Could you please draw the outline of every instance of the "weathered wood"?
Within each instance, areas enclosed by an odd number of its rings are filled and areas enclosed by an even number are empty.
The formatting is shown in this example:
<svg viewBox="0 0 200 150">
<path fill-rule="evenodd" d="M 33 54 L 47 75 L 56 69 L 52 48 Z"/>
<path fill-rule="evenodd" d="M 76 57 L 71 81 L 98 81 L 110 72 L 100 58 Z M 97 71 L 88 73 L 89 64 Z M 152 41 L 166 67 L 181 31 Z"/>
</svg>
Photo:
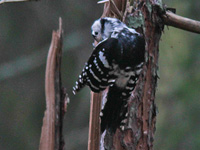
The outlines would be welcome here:
<svg viewBox="0 0 200 150">
<path fill-rule="evenodd" d="M 198 21 L 183 17 L 175 14 L 169 11 L 167 11 L 166 14 L 163 15 L 163 19 L 165 24 L 171 26 L 182 29 L 188 31 L 200 34 L 200 22 Z"/>
<path fill-rule="evenodd" d="M 100 117 L 99 117 L 100 115 L 101 107 L 102 93 L 95 93 L 91 92 L 90 109 L 90 113 L 89 130 L 88 146 L 88 150 L 99 150 L 100 144 Z"/>
<path fill-rule="evenodd" d="M 63 136 L 62 134 L 63 118 L 67 108 L 67 101 L 69 100 L 66 93 L 66 89 L 62 89 L 61 80 L 61 67 L 62 45 L 62 21 L 60 17 L 59 24 L 59 30 L 57 31 L 53 31 L 51 44 L 49 50 L 47 61 L 45 77 L 45 87 L 46 105 L 46 109 L 45 114 L 43 119 L 43 123 L 39 149 L 42 150 L 63 150 L 64 146 Z"/>
</svg>

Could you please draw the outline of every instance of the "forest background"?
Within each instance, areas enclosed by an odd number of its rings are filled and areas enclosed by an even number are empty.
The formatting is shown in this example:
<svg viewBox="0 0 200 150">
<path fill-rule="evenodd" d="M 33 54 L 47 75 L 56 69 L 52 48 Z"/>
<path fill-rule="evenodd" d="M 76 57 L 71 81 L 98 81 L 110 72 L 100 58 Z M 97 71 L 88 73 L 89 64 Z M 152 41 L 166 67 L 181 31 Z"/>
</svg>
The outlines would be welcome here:
<svg viewBox="0 0 200 150">
<path fill-rule="evenodd" d="M 87 149 L 90 96 L 89 88 L 86 88 L 75 96 L 72 93 L 72 88 L 83 66 L 93 49 L 92 44 L 93 40 L 90 33 L 90 27 L 94 20 L 100 17 L 103 9 L 103 5 L 97 5 L 97 0 L 67 0 L 51 1 L 43 0 L 36 2 L 12 3 L 0 4 L 0 107 L 0 149 L 5 150 L 34 150 L 38 149 L 42 123 L 45 108 L 44 79 L 46 59 L 51 39 L 52 30 L 58 29 L 58 18 L 62 16 L 63 22 L 64 36 L 62 70 L 62 76 L 63 84 L 67 89 L 71 100 L 64 121 L 64 134 L 67 150 L 78 150 Z M 157 118 L 155 141 L 155 150 L 200 150 L 200 62 L 200 35 L 166 26 L 160 42 L 159 72 L 160 78 L 158 82 L 156 97 L 156 101 L 159 112 Z M 176 8 L 178 15 L 184 16 L 196 20 L 200 20 L 200 0 L 165 0 L 164 3 L 171 7 Z"/>
</svg>

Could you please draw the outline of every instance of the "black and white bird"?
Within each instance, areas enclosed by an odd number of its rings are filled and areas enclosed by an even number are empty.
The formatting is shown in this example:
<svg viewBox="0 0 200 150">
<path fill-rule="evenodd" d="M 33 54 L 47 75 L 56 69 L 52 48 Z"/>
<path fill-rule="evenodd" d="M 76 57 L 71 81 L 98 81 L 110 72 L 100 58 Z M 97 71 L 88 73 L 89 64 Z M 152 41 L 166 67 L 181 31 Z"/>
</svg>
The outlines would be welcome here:
<svg viewBox="0 0 200 150">
<path fill-rule="evenodd" d="M 125 117 L 127 110 L 127 101 L 135 87 L 137 81 L 139 77 L 144 62 L 145 42 L 144 38 L 137 32 L 133 29 L 129 28 L 123 23 L 119 20 L 115 18 L 110 18 L 106 17 L 98 19 L 94 22 L 91 28 L 94 39 L 99 43 L 94 49 L 88 61 L 82 71 L 73 89 L 74 94 L 84 87 L 87 84 L 93 92 L 99 92 L 104 90 L 108 87 L 107 101 L 102 112 L 103 114 L 101 118 L 101 129 L 102 133 L 105 129 L 110 129 L 113 133 L 121 124 L 121 122 Z"/>
</svg>

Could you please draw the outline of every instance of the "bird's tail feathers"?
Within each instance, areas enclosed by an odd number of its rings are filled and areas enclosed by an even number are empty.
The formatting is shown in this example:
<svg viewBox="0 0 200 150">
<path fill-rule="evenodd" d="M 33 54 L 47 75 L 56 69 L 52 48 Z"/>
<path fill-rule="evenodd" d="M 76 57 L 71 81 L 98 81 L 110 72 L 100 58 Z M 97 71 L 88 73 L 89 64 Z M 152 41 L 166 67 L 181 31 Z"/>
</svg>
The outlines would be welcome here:
<svg viewBox="0 0 200 150">
<path fill-rule="evenodd" d="M 118 127 L 120 127 L 122 120 L 124 120 L 126 118 L 127 108 L 127 99 L 125 100 L 122 95 L 123 90 L 119 88 L 114 85 L 113 86 L 109 88 L 108 94 L 107 97 L 107 101 L 102 111 L 103 115 L 101 117 L 101 132 L 103 133 L 105 129 L 107 129 L 114 133 Z"/>
</svg>

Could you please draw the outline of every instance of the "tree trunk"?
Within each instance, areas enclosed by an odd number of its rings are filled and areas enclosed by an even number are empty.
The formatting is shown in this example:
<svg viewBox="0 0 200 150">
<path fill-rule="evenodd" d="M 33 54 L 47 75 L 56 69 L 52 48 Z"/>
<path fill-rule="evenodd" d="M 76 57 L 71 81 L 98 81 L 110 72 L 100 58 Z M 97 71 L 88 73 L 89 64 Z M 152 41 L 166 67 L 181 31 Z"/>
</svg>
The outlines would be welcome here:
<svg viewBox="0 0 200 150">
<path fill-rule="evenodd" d="M 159 42 L 161 34 L 163 28 L 163 24 L 159 16 L 162 9 L 162 4 L 157 2 L 156 0 L 142 0 L 133 7 L 138 8 L 130 12 L 129 1 L 126 2 L 126 10 L 117 18 L 125 18 L 128 24 L 133 26 L 137 26 L 139 32 L 143 32 L 144 37 L 146 42 L 145 45 L 146 49 L 145 58 L 145 64 L 143 68 L 143 71 L 139 79 L 139 81 L 133 93 L 128 102 L 128 116 L 125 123 L 125 127 L 122 129 L 119 128 L 114 135 L 107 130 L 101 137 L 101 149 L 110 150 L 152 150 L 153 148 L 154 135 L 155 131 L 156 115 L 155 95 L 157 83 L 157 78 L 158 62 Z M 106 12 L 103 13 L 104 15 L 113 17 L 113 14 L 115 11 L 110 10 L 110 14 L 108 13 L 109 5 L 114 5 L 111 3 L 118 3 L 118 0 L 107 3 L 104 8 Z M 134 18 L 133 24 L 130 23 L 131 17 Z M 116 5 L 119 9 L 123 6 Z M 118 14 L 114 14 L 115 18 Z M 111 10 L 114 7 L 110 7 Z"/>
</svg>

